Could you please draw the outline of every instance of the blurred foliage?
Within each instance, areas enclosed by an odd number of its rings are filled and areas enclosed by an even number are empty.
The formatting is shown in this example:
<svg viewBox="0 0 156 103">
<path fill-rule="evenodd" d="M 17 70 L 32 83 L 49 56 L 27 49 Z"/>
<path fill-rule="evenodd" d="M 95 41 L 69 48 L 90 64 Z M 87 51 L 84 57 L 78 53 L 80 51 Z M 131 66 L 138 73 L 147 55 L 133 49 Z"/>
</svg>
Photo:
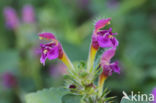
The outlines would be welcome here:
<svg viewBox="0 0 156 103">
<path fill-rule="evenodd" d="M 0 103 L 19 103 L 24 101 L 23 97 L 26 93 L 35 91 L 44 88 L 48 88 L 54 86 L 63 85 L 62 79 L 58 80 L 50 76 L 49 70 L 50 66 L 46 65 L 44 68 L 39 62 L 39 54 L 33 52 L 39 45 L 37 33 L 46 31 L 54 33 L 62 44 L 69 57 L 73 61 L 83 60 L 87 60 L 90 42 L 91 40 L 91 35 L 94 28 L 94 22 L 100 18 L 107 17 L 112 17 L 112 27 L 114 32 L 118 32 L 119 46 L 117 50 L 117 54 L 113 60 L 119 59 L 121 68 L 121 75 L 114 75 L 106 80 L 106 87 L 113 91 L 109 94 L 112 96 L 117 96 L 116 101 L 120 101 L 122 96 L 122 91 L 124 90 L 128 92 L 133 91 L 140 91 L 143 93 L 150 93 L 152 89 L 156 86 L 156 28 L 156 0 L 0 0 L 0 10 L 1 11 L 0 20 L 0 79 L 2 81 L 2 76 L 4 72 L 12 72 L 17 78 L 19 87 L 15 89 L 7 89 L 0 81 Z M 16 31 L 6 28 L 4 15 L 2 14 L 4 9 L 6 6 L 10 6 L 16 9 L 21 22 L 20 27 Z M 29 25 L 22 23 L 21 17 L 22 11 L 22 7 L 26 4 L 30 4 L 34 7 L 35 11 L 36 23 Z M 48 64 L 56 64 L 56 62 L 48 61 Z"/>
</svg>

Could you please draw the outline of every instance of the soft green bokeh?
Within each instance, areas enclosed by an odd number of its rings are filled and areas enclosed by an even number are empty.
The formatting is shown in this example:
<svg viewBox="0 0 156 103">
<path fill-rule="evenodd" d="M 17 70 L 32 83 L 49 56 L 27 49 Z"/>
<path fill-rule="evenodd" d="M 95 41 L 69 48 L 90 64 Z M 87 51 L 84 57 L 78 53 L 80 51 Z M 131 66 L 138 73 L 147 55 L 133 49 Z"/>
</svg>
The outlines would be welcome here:
<svg viewBox="0 0 156 103">
<path fill-rule="evenodd" d="M 119 34 L 117 37 L 119 41 L 119 46 L 117 49 L 116 55 L 112 60 L 119 60 L 121 69 L 121 74 L 119 75 L 115 74 L 107 79 L 105 87 L 111 90 L 110 96 L 118 96 L 115 100 L 117 102 L 121 100 L 122 96 L 122 91 L 130 92 L 131 91 L 145 93 L 151 93 L 151 91 L 156 85 L 156 17 L 156 0 L 0 0 L 0 9 L 1 13 L 0 18 L 0 102 L 5 103 L 20 103 L 24 100 L 22 96 L 30 92 L 34 92 L 41 89 L 46 88 L 61 86 L 64 84 L 61 76 L 58 80 L 49 73 L 50 65 L 54 65 L 58 62 L 48 60 L 47 65 L 44 67 L 40 64 L 39 59 L 40 55 L 35 55 L 34 50 L 39 47 L 39 43 L 37 33 L 44 32 L 53 32 L 62 44 L 64 49 L 72 61 L 75 62 L 82 60 L 87 60 L 90 42 L 92 33 L 94 26 L 95 21 L 101 18 L 106 17 L 112 17 L 112 24 L 113 32 L 117 32 Z M 15 8 L 21 21 L 22 7 L 26 4 L 30 4 L 34 7 L 36 19 L 36 23 L 31 25 L 26 25 L 22 23 L 21 24 L 17 31 L 10 30 L 6 28 L 4 16 L 3 11 L 6 6 L 10 6 Z M 18 90 L 10 89 L 4 87 L 2 81 L 2 76 L 5 72 L 9 72 L 13 73 L 16 77 L 19 85 Z"/>
</svg>

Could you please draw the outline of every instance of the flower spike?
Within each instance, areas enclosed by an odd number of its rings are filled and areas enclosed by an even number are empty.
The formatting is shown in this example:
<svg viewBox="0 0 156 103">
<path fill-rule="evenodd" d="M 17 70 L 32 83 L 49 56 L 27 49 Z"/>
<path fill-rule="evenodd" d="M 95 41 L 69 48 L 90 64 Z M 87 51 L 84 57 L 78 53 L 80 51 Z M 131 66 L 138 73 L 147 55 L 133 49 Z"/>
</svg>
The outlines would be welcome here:
<svg viewBox="0 0 156 103">
<path fill-rule="evenodd" d="M 35 17 L 34 8 L 30 5 L 25 5 L 22 10 L 22 19 L 24 23 L 31 24 L 35 22 Z"/>
<path fill-rule="evenodd" d="M 41 56 L 40 61 L 44 66 L 45 64 L 45 60 L 48 59 L 50 60 L 57 59 L 57 58 L 61 60 L 68 68 L 69 69 L 73 69 L 73 66 L 66 54 L 63 50 L 63 49 L 61 45 L 52 33 L 44 32 L 46 33 L 41 33 L 39 34 L 39 38 L 42 39 L 50 40 L 50 41 L 49 43 L 41 44 L 40 43 L 41 51 Z"/>
<path fill-rule="evenodd" d="M 109 92 L 108 93 L 107 89 L 103 90 L 105 80 L 110 76 L 111 76 L 113 72 L 120 74 L 120 69 L 118 61 L 112 62 L 111 63 L 111 59 L 114 57 L 118 44 L 118 40 L 113 36 L 118 34 L 116 33 L 112 33 L 112 28 L 110 28 L 106 29 L 105 27 L 110 24 L 110 22 L 111 18 L 105 18 L 107 19 L 102 19 L 96 22 L 92 37 L 92 39 L 90 47 L 89 55 L 87 63 L 87 68 L 84 62 L 81 62 L 75 66 L 75 70 L 72 64 L 68 58 L 68 57 L 64 51 L 60 43 L 52 33 L 44 32 L 46 33 L 40 33 L 38 37 L 42 40 L 46 40 L 46 43 L 44 43 L 40 44 L 41 48 L 41 56 L 40 60 L 43 65 L 45 65 L 46 58 L 47 59 L 51 60 L 59 58 L 66 66 L 69 73 L 68 75 L 67 73 L 66 83 L 66 87 L 74 94 L 85 96 L 86 97 L 81 99 L 86 103 L 91 103 L 95 102 L 100 103 L 110 102 L 110 99 L 114 98 L 113 97 L 107 98 L 106 96 Z M 94 64 L 96 54 L 99 48 L 107 48 L 103 54 L 102 55 L 100 61 L 98 60 L 95 62 L 99 62 Z M 99 75 L 98 84 L 93 83 L 97 78 Z"/>
<path fill-rule="evenodd" d="M 13 8 L 9 7 L 5 7 L 7 8 L 4 8 L 4 15 L 6 23 L 6 26 L 10 29 L 15 29 L 13 30 L 17 29 L 18 25 L 19 27 L 19 20 L 17 16 L 16 12 Z"/>
<path fill-rule="evenodd" d="M 118 34 L 116 33 L 112 33 L 112 28 L 107 29 L 109 30 L 103 29 L 105 30 L 99 30 L 101 29 L 105 27 L 105 26 L 110 24 L 110 22 L 111 18 L 106 18 L 108 19 L 102 19 L 96 22 L 95 27 L 94 34 L 93 32 L 92 39 L 92 43 L 95 49 L 96 48 L 98 49 L 100 46 L 101 48 L 108 47 L 116 47 L 118 46 L 118 42 L 116 38 L 113 36 Z"/>
<path fill-rule="evenodd" d="M 96 55 L 97 50 L 98 52 L 99 47 L 103 48 L 110 47 L 116 48 L 118 45 L 119 44 L 117 39 L 113 36 L 118 34 L 116 33 L 112 33 L 112 28 L 109 28 L 107 31 L 106 29 L 102 30 L 101 29 L 110 24 L 110 22 L 111 18 L 106 18 L 108 19 L 102 19 L 96 22 L 95 27 L 95 29 L 92 36 L 92 41 L 90 49 L 89 57 L 88 62 L 88 68 L 86 68 L 90 71 L 92 71 L 93 66 L 95 57 Z"/>
</svg>

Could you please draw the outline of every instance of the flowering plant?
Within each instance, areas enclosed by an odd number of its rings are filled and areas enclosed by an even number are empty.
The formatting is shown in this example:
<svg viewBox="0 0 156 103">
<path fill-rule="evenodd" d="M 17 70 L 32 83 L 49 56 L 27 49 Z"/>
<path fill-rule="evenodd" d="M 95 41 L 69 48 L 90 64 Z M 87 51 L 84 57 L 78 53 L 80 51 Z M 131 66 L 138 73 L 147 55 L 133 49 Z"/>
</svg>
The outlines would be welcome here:
<svg viewBox="0 0 156 103">
<path fill-rule="evenodd" d="M 81 97 L 80 102 L 85 103 L 104 103 L 109 101 L 114 97 L 106 97 L 109 92 L 107 89 L 103 90 L 105 79 L 106 81 L 107 77 L 111 76 L 113 72 L 120 74 L 120 69 L 117 61 L 115 62 L 111 62 L 111 60 L 115 54 L 118 44 L 118 40 L 113 36 L 118 34 L 112 32 L 112 28 L 106 29 L 106 25 L 107 26 L 110 24 L 111 18 L 106 18 L 108 19 L 102 19 L 96 22 L 94 31 L 93 31 L 91 44 L 90 46 L 89 55 L 87 63 L 87 65 L 83 62 L 82 62 L 77 65 L 73 65 L 63 49 L 61 44 L 52 33 L 47 32 L 39 34 L 39 38 L 44 41 L 46 41 L 46 43 L 42 43 L 40 44 L 41 50 L 41 56 L 40 61 L 44 66 L 45 64 L 46 59 L 52 60 L 57 58 L 63 62 L 67 67 L 67 73 L 65 76 L 65 87 L 67 91 L 74 95 L 80 96 Z M 99 63 L 95 63 L 96 54 L 100 48 L 104 48 L 106 49 L 100 57 Z M 95 81 L 98 77 L 98 83 L 95 83 Z M 31 96 L 33 95 L 29 95 L 28 98 Z"/>
</svg>

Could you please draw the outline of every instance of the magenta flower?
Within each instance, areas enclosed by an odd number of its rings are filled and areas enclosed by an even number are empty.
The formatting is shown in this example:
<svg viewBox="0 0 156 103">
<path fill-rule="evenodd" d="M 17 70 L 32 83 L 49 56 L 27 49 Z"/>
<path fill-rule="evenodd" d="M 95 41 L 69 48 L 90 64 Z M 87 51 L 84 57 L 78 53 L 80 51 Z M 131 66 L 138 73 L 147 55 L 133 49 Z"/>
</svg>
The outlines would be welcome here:
<svg viewBox="0 0 156 103">
<path fill-rule="evenodd" d="M 48 43 L 44 44 L 40 44 L 41 50 L 41 55 L 40 62 L 44 65 L 45 65 L 45 61 L 48 57 L 49 60 L 52 60 L 58 58 L 62 58 L 63 54 L 63 51 L 60 43 L 56 40 L 55 36 L 51 33 L 43 33 L 39 34 L 39 36 L 42 40 L 42 37 L 44 39 L 48 39 L 51 41 Z"/>
<path fill-rule="evenodd" d="M 22 11 L 22 18 L 24 22 L 29 24 L 30 23 L 34 23 L 35 21 L 35 15 L 33 7 L 30 5 L 25 5 Z"/>
<path fill-rule="evenodd" d="M 13 88 L 17 86 L 17 81 L 15 76 L 11 73 L 8 72 L 6 73 L 2 76 L 4 86 L 8 88 Z"/>
<path fill-rule="evenodd" d="M 112 74 L 112 72 L 116 72 L 116 73 L 120 74 L 120 67 L 118 66 L 118 62 L 117 61 L 112 63 L 110 63 L 111 61 L 111 59 L 115 54 L 116 49 L 115 48 L 111 48 L 107 50 L 103 53 L 101 60 L 101 63 L 100 64 L 103 69 L 103 72 L 105 76 L 111 76 Z"/>
<path fill-rule="evenodd" d="M 156 88 L 154 88 L 152 92 L 152 93 L 154 96 L 154 101 L 151 103 L 156 103 Z"/>
<path fill-rule="evenodd" d="M 9 7 L 6 7 L 4 10 L 4 15 L 6 23 L 6 26 L 10 29 L 15 29 L 19 26 L 19 22 L 16 12 L 13 8 Z"/>
<path fill-rule="evenodd" d="M 113 36 L 116 35 L 118 34 L 116 33 L 112 33 L 112 28 L 110 28 L 107 30 L 103 29 L 105 30 L 99 30 L 105 27 L 106 25 L 110 24 L 110 22 L 111 18 L 106 18 L 108 19 L 102 19 L 96 22 L 95 27 L 94 34 L 93 32 L 92 39 L 92 44 L 94 48 L 98 49 L 99 47 L 103 48 L 108 47 L 117 47 L 119 43 L 118 44 L 118 40 Z"/>
</svg>

